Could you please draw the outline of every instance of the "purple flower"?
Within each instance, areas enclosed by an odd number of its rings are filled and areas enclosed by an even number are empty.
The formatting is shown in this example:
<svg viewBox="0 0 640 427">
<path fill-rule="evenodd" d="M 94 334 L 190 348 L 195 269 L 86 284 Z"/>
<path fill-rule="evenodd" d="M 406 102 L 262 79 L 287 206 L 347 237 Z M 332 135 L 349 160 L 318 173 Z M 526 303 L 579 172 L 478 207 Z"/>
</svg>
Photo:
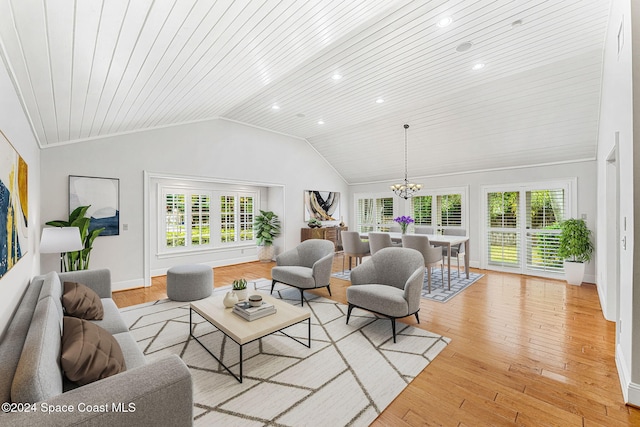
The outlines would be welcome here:
<svg viewBox="0 0 640 427">
<path fill-rule="evenodd" d="M 394 218 L 394 222 L 396 222 L 402 225 L 407 225 L 416 221 L 409 216 L 400 216 L 396 218 Z"/>
</svg>

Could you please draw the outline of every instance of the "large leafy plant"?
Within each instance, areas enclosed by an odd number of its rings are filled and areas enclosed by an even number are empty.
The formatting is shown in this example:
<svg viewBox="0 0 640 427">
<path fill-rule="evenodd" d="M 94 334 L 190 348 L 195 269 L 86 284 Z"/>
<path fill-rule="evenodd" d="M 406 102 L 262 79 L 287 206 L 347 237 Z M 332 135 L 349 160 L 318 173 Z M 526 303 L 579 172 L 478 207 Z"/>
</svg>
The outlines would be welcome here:
<svg viewBox="0 0 640 427">
<path fill-rule="evenodd" d="M 80 232 L 80 236 L 84 246 L 83 250 L 72 252 L 65 253 L 65 270 L 70 271 L 85 270 L 89 268 L 90 256 L 94 240 L 105 228 L 98 228 L 89 232 L 90 218 L 84 216 L 91 205 L 87 206 L 78 206 L 69 216 L 68 221 L 62 220 L 47 221 L 46 225 L 57 227 L 78 227 Z"/>
<path fill-rule="evenodd" d="M 273 241 L 280 233 L 280 224 L 278 216 L 274 212 L 260 210 L 260 215 L 257 215 L 254 219 L 254 230 L 257 244 L 263 246 L 269 246 L 273 245 Z"/>
<path fill-rule="evenodd" d="M 588 228 L 584 220 L 580 219 L 569 219 L 564 221 L 560 224 L 561 232 L 559 241 L 558 256 L 571 262 L 578 262 L 582 263 L 590 261 L 594 248 L 590 238 L 592 233 Z"/>
</svg>

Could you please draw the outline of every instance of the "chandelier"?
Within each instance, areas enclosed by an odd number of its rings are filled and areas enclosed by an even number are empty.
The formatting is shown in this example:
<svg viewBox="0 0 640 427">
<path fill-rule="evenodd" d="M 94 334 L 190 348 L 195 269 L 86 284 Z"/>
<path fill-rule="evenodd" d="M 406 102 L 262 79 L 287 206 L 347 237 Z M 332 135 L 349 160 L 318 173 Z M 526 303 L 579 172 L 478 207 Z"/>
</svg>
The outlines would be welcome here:
<svg viewBox="0 0 640 427">
<path fill-rule="evenodd" d="M 408 178 L 408 155 L 407 134 L 408 124 L 404 124 L 405 134 L 404 151 L 405 167 L 404 182 L 392 185 L 390 188 L 396 195 L 405 199 L 412 197 L 422 188 L 422 184 L 409 183 Z"/>
</svg>

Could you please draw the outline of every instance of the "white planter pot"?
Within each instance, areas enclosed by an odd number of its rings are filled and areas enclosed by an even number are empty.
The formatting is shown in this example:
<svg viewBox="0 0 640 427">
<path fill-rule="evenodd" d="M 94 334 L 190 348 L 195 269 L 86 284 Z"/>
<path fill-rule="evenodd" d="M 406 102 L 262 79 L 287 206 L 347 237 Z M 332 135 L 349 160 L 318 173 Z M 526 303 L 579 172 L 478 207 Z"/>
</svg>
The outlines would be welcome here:
<svg viewBox="0 0 640 427">
<path fill-rule="evenodd" d="M 240 290 L 236 290 L 234 291 L 237 297 L 238 302 L 239 301 L 243 301 L 247 299 L 248 293 L 248 289 L 247 288 Z"/>
<path fill-rule="evenodd" d="M 273 260 L 275 252 L 275 249 L 273 245 L 269 245 L 271 246 L 259 246 L 257 247 L 257 251 L 258 259 L 262 262 L 269 262 Z"/>
<path fill-rule="evenodd" d="M 565 278 L 568 283 L 572 285 L 581 285 L 584 275 L 585 268 L 585 264 L 581 262 L 576 262 L 564 261 Z"/>
</svg>

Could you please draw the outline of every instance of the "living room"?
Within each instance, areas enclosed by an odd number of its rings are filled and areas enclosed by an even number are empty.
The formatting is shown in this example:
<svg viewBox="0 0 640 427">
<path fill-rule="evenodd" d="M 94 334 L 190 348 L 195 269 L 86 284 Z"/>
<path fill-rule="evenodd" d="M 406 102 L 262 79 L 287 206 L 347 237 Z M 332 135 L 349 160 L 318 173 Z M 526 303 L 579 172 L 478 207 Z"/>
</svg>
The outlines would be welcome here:
<svg viewBox="0 0 640 427">
<path fill-rule="evenodd" d="M 46 222 L 68 216 L 69 175 L 118 178 L 119 182 L 120 235 L 96 238 L 90 267 L 111 269 L 114 291 L 150 285 L 151 276 L 163 274 L 172 264 L 205 263 L 214 267 L 256 260 L 253 244 L 205 253 L 158 255 L 157 198 L 160 183 L 178 183 L 185 187 L 234 185 L 238 191 L 252 186 L 260 195 L 260 207 L 280 213 L 284 231 L 275 244 L 281 252 L 300 243 L 300 229 L 304 226 L 303 191 L 313 189 L 340 192 L 343 221 L 351 227 L 356 225 L 355 201 L 358 194 L 390 193 L 388 186 L 401 177 L 403 170 L 402 148 L 404 116 L 412 125 L 408 138 L 410 152 L 429 143 L 428 127 L 417 115 L 396 113 L 379 120 L 360 120 L 367 132 L 351 139 L 358 148 L 348 148 L 350 130 L 347 126 L 326 134 L 318 133 L 310 138 L 291 135 L 221 116 L 147 129 L 84 137 L 50 144 L 45 143 L 25 99 L 25 85 L 16 90 L 15 63 L 7 59 L 8 39 L 2 34 L 4 67 L 0 67 L 0 129 L 29 166 L 29 213 L 28 244 L 23 257 L 0 281 L 0 329 L 4 330 L 32 276 L 60 269 L 57 256 L 39 253 L 40 234 Z M 444 158 L 464 164 L 463 172 L 446 173 L 447 162 L 424 166 L 414 156 L 409 160 L 410 176 L 429 189 L 464 188 L 468 197 L 466 209 L 471 247 L 471 267 L 487 267 L 483 258 L 483 190 L 504 183 L 531 183 L 575 179 L 573 214 L 584 217 L 595 235 L 596 257 L 587 267 L 587 282 L 596 284 L 604 318 L 618 323 L 616 359 L 625 401 L 640 406 L 640 372 L 636 362 L 640 333 L 634 327 L 640 315 L 634 304 L 639 283 L 634 274 L 638 258 L 634 252 L 636 204 L 633 143 L 635 96 L 632 84 L 640 80 L 630 61 L 639 44 L 634 33 L 640 19 L 638 8 L 628 1 L 611 2 L 601 63 L 590 63 L 599 77 L 592 84 L 598 94 L 593 98 L 572 100 L 570 104 L 586 104 L 585 111 L 577 109 L 575 114 L 583 116 L 587 135 L 576 137 L 575 146 L 592 144 L 591 156 L 572 157 L 558 149 L 558 161 L 516 162 L 490 168 L 476 167 L 471 160 L 490 147 L 491 132 L 484 130 L 485 123 L 475 123 L 472 131 L 485 138 L 484 145 L 462 147 L 453 144 Z M 498 90 L 498 84 L 488 81 L 466 88 L 465 96 L 478 101 L 480 110 L 495 111 L 495 117 L 486 118 L 488 128 L 506 120 L 513 105 L 485 99 L 484 95 Z M 536 91 L 530 77 L 569 65 L 553 62 L 515 77 L 509 88 L 519 87 L 526 92 Z M 376 148 L 362 143 L 377 134 L 383 135 L 382 144 L 391 144 L 388 167 L 367 158 Z M 370 171 L 382 167 L 391 179 L 374 174 L 348 179 L 343 178 L 351 167 L 361 174 L 368 162 Z M 450 120 L 451 129 L 463 127 L 465 114 Z M 344 144 L 323 155 L 323 148 L 334 139 Z M 617 193 L 618 207 L 613 213 L 609 211 L 613 188 Z M 564 57 L 564 62 L 586 61 L 585 57 Z M 534 145 L 543 135 L 532 134 L 528 143 Z M 617 257 L 609 258 L 623 238 Z M 405 213 L 401 203 L 397 213 Z M 542 114 L 538 108 L 529 114 Z M 545 147 L 552 154 L 555 146 Z"/>
</svg>

